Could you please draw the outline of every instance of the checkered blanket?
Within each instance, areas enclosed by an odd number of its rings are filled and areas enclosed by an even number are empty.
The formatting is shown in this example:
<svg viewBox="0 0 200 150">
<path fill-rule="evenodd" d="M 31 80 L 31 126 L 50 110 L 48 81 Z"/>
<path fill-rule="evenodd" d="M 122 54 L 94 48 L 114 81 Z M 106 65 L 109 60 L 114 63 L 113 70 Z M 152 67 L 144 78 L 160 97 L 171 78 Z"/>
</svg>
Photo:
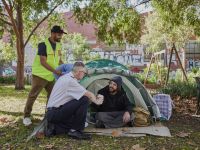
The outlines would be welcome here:
<svg viewBox="0 0 200 150">
<path fill-rule="evenodd" d="M 170 95 L 166 94 L 157 94 L 153 96 L 153 98 L 158 106 L 159 109 L 162 117 L 167 120 L 169 120 L 172 114 L 172 105 L 173 105 Z"/>
</svg>

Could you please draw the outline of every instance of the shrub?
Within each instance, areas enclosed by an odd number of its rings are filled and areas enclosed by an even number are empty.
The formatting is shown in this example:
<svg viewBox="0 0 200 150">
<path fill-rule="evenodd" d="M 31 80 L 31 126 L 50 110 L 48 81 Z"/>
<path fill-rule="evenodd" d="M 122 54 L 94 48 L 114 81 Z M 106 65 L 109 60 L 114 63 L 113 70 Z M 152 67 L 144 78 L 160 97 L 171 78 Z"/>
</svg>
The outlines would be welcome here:
<svg viewBox="0 0 200 150">
<path fill-rule="evenodd" d="M 171 95 L 172 97 L 179 96 L 182 98 L 189 98 L 197 96 L 197 88 L 196 83 L 192 82 L 187 83 L 187 82 L 178 81 L 174 80 L 171 80 L 171 81 L 167 86 L 160 89 L 160 92 Z"/>
<path fill-rule="evenodd" d="M 16 77 L 14 76 L 4 76 L 6 77 L 0 76 L 0 83 L 7 84 L 11 84 L 15 83 L 16 79 Z"/>
</svg>

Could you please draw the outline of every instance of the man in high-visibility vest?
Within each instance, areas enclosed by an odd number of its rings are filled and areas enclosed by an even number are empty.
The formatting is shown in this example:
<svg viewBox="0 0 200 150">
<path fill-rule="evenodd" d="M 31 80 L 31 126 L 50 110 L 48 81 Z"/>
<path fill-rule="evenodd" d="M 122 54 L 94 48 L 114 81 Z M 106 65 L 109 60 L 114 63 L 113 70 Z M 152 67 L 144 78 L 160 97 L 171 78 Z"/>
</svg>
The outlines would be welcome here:
<svg viewBox="0 0 200 150">
<path fill-rule="evenodd" d="M 32 68 L 32 87 L 27 99 L 27 101 L 24 110 L 24 114 L 23 125 L 28 126 L 32 123 L 30 118 L 33 105 L 37 97 L 44 87 L 47 93 L 47 97 L 48 99 L 50 95 L 53 87 L 55 78 L 54 79 L 53 73 L 59 76 L 63 73 L 58 70 L 55 69 L 60 65 L 58 64 L 62 64 L 61 55 L 61 48 L 60 41 L 62 37 L 63 34 L 67 34 L 60 28 L 62 27 L 55 25 L 51 30 L 51 36 L 45 40 L 45 41 L 38 44 L 38 51 L 33 63 Z"/>
</svg>

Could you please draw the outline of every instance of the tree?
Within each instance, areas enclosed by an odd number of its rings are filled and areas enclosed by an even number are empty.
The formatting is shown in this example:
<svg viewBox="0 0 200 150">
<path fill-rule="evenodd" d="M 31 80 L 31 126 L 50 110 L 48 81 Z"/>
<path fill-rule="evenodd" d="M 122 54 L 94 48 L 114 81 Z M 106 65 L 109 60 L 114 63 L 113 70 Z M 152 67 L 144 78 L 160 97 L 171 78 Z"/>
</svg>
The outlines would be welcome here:
<svg viewBox="0 0 200 150">
<path fill-rule="evenodd" d="M 97 31 L 97 35 L 101 40 L 111 44 L 117 41 L 119 43 L 124 43 L 125 41 L 131 43 L 135 43 L 139 40 L 140 34 L 140 19 L 139 15 L 136 10 L 128 5 L 127 0 L 112 0 L 114 1 L 106 0 L 87 0 L 89 1 L 81 0 L 49 0 L 51 1 L 43 0 L 0 0 L 0 25 L 3 29 L 8 27 L 8 26 L 12 29 L 15 36 L 17 55 L 17 71 L 15 89 L 24 89 L 24 49 L 27 44 L 40 25 L 53 13 L 56 8 L 62 4 L 67 4 L 63 7 L 69 6 L 74 11 L 74 15 L 81 23 L 86 22 L 91 22 L 95 24 Z M 29 35 L 25 33 L 26 30 L 29 31 Z M 83 3 L 85 7 L 81 9 Z M 0 33 L 2 32 L 2 28 L 0 28 Z"/>
<path fill-rule="evenodd" d="M 187 77 L 183 66 L 178 55 L 176 48 L 178 47 L 182 47 L 186 44 L 185 43 L 191 36 L 200 34 L 199 29 L 200 21 L 199 14 L 200 2 L 196 0 L 183 0 L 179 1 L 175 0 L 161 0 L 163 1 L 156 0 L 152 0 L 152 5 L 154 8 L 154 13 L 147 18 L 146 21 L 147 29 L 146 33 L 147 34 L 142 37 L 143 43 L 149 43 L 150 47 L 148 48 L 155 51 L 156 49 L 159 50 L 159 48 L 163 43 L 167 43 L 167 47 L 171 46 L 171 52 L 169 65 L 167 78 L 166 82 L 167 84 L 169 74 L 170 64 L 172 56 L 172 53 L 174 50 L 180 63 L 185 77 L 187 80 Z"/>
<path fill-rule="evenodd" d="M 135 9 L 134 7 L 128 5 L 128 1 L 126 0 L 90 0 L 82 10 L 80 6 L 75 4 L 75 8 L 74 14 L 80 23 L 89 22 L 93 22 L 96 26 L 96 33 L 99 39 L 100 40 L 105 42 L 109 44 L 117 43 L 121 44 L 125 43 L 125 41 L 129 43 L 136 43 L 139 41 L 140 35 L 140 17 L 138 13 Z"/>
<path fill-rule="evenodd" d="M 200 1 L 198 0 L 161 0 L 163 1 L 157 0 L 152 0 L 152 5 L 155 9 L 155 10 L 159 15 L 159 16 L 164 23 L 165 21 L 165 25 L 167 25 L 168 30 L 172 31 L 172 37 L 173 46 L 171 50 L 170 59 L 170 61 L 171 63 L 172 53 L 174 49 L 175 51 L 179 61 L 180 63 L 180 59 L 177 52 L 175 44 L 176 40 L 176 34 L 173 35 L 174 31 L 181 31 L 178 33 L 184 32 L 187 27 L 193 31 L 195 31 L 193 33 L 198 36 L 200 35 Z M 181 67 L 183 71 L 185 77 L 187 80 L 187 77 L 183 67 L 181 63 Z M 168 68 L 168 73 L 166 83 L 167 83 L 169 75 L 169 70 Z M 170 62 L 169 64 L 169 68 L 170 68 Z"/>
<path fill-rule="evenodd" d="M 16 58 L 15 51 L 13 47 L 12 47 L 10 43 L 6 43 L 1 40 L 0 41 L 0 67 L 2 67 L 4 63 L 5 64 L 10 63 L 12 60 Z"/>
<path fill-rule="evenodd" d="M 17 69 L 16 80 L 15 89 L 24 89 L 24 49 L 33 34 L 43 21 L 45 21 L 53 12 L 56 8 L 64 2 L 64 0 L 50 1 L 42 0 L 44 1 L 38 0 L 30 0 L 32 1 L 26 0 L 1 0 L 0 7 L 0 25 L 4 27 L 10 26 L 12 29 L 16 39 L 17 60 Z M 35 22 L 35 25 L 31 27 L 31 30 L 28 36 L 25 38 L 27 38 L 25 41 L 24 32 L 24 22 L 27 21 L 31 21 Z"/>
<path fill-rule="evenodd" d="M 151 52 L 154 52 L 159 51 L 167 47 L 167 48 L 172 47 L 173 43 L 174 43 L 178 46 L 176 47 L 182 48 L 185 44 L 190 38 L 190 37 L 194 35 L 194 31 L 193 27 L 185 24 L 182 24 L 178 26 L 171 28 L 171 23 L 167 22 L 161 18 L 161 17 L 156 11 L 148 15 L 145 20 L 145 30 L 142 32 L 144 33 L 141 39 L 142 44 L 148 45 L 147 50 Z"/>
<path fill-rule="evenodd" d="M 98 55 L 91 55 L 90 52 L 90 48 L 88 44 L 87 45 L 86 40 L 81 34 L 75 33 L 73 34 L 69 34 L 67 37 L 66 41 L 67 45 L 67 49 L 71 51 L 72 51 L 73 57 L 74 60 L 77 61 L 86 61 L 93 60 L 101 57 Z"/>
<path fill-rule="evenodd" d="M 195 35 L 200 35 L 200 1 L 198 0 L 161 0 L 163 1 L 157 0 L 152 0 L 152 5 L 155 9 L 155 10 L 164 21 L 168 23 L 168 26 L 170 29 L 177 28 L 180 26 L 185 25 L 192 26 L 194 30 Z"/>
</svg>

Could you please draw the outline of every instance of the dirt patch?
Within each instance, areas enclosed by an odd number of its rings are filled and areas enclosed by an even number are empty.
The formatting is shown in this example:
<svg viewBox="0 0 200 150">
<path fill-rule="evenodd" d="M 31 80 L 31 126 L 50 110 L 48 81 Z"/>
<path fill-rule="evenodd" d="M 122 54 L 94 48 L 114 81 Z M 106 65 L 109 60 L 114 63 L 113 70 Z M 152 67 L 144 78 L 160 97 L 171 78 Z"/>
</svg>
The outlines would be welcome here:
<svg viewBox="0 0 200 150">
<path fill-rule="evenodd" d="M 182 128 L 184 127 L 191 126 L 193 130 L 195 130 L 200 131 L 200 117 L 191 116 L 193 115 L 191 114 L 183 114 L 175 113 L 171 116 L 173 117 L 167 122 L 164 122 L 165 125 L 172 129 L 175 127 L 182 127 Z"/>
</svg>

